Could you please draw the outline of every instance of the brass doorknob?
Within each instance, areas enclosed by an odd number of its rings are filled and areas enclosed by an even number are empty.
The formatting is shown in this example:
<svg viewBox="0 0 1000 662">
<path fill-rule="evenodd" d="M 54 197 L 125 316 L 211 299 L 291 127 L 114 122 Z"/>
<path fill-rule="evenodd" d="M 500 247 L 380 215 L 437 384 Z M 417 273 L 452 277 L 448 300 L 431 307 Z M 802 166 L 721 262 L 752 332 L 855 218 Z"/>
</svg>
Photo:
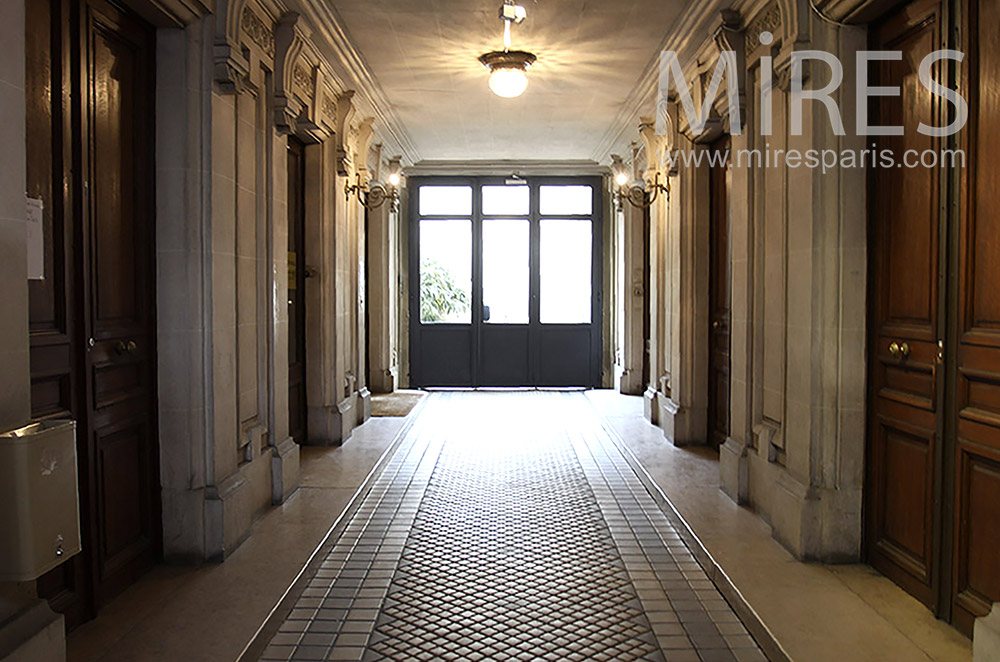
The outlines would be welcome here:
<svg viewBox="0 0 1000 662">
<path fill-rule="evenodd" d="M 911 348 L 907 342 L 900 343 L 896 342 L 892 342 L 889 347 L 889 352 L 895 359 L 906 359 L 911 353 Z"/>
<path fill-rule="evenodd" d="M 712 327 L 714 330 L 718 330 L 721 326 L 721 322 L 717 320 L 712 323 Z"/>
<path fill-rule="evenodd" d="M 129 340 L 126 346 L 127 351 L 131 354 L 135 352 L 137 349 L 137 343 L 133 340 Z"/>
<path fill-rule="evenodd" d="M 118 355 L 123 355 L 128 351 L 128 347 L 124 341 L 118 341 L 115 346 L 115 350 Z"/>
</svg>

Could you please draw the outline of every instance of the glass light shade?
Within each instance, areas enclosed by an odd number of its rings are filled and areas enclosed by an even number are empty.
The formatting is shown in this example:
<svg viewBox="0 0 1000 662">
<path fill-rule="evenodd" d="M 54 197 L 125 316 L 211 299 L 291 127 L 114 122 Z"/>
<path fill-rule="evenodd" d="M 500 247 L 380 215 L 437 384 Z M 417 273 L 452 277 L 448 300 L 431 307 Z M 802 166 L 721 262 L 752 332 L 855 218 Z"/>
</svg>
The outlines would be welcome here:
<svg viewBox="0 0 1000 662">
<path fill-rule="evenodd" d="M 505 98 L 514 98 L 523 94 L 528 86 L 528 80 L 524 70 L 517 68 L 497 68 L 491 72 L 489 83 L 490 89 L 498 96 Z"/>
<path fill-rule="evenodd" d="M 619 186 L 625 186 L 628 182 L 628 175 L 625 173 L 619 173 L 616 177 L 616 181 Z"/>
<path fill-rule="evenodd" d="M 395 187 L 400 185 L 401 179 L 399 173 L 391 173 L 389 176 L 389 184 Z"/>
</svg>

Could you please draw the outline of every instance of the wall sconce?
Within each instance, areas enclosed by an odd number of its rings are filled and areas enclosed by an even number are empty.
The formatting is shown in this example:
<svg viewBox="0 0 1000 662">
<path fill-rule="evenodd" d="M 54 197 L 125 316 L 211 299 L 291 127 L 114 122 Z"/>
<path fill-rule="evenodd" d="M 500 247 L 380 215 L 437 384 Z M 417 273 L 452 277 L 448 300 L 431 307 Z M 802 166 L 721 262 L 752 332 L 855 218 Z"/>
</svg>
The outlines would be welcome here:
<svg viewBox="0 0 1000 662">
<path fill-rule="evenodd" d="M 354 184 L 345 185 L 345 194 L 348 202 L 353 194 L 358 200 L 366 209 L 371 210 L 377 209 L 388 202 L 390 206 L 390 211 L 394 213 L 398 211 L 399 189 L 402 179 L 399 170 L 399 162 L 395 159 L 391 165 L 392 169 L 388 178 L 388 183 L 370 182 L 363 178 L 360 172 L 356 173 Z"/>
<path fill-rule="evenodd" d="M 626 200 L 635 208 L 648 208 L 655 202 L 661 192 L 669 197 L 669 188 L 660 181 L 661 174 L 657 170 L 653 181 L 644 181 L 638 182 L 632 181 L 621 157 L 613 155 L 612 171 L 614 175 L 615 183 L 614 199 L 618 211 L 624 211 L 624 204 Z"/>
</svg>

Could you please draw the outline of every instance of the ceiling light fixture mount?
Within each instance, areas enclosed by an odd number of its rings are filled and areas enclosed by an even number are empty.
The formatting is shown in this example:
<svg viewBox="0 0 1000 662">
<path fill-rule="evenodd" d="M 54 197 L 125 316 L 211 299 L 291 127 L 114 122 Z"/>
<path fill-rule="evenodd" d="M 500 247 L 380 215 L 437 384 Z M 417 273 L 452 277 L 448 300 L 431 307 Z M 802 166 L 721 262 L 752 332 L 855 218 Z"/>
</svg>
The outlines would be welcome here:
<svg viewBox="0 0 1000 662">
<path fill-rule="evenodd" d="M 504 0 L 499 16 L 504 25 L 504 50 L 486 53 L 479 57 L 479 61 L 490 71 L 490 89 L 498 96 L 505 98 L 515 98 L 524 93 L 528 84 L 526 71 L 537 59 L 535 55 L 525 51 L 511 50 L 511 24 L 520 24 L 526 17 L 526 10 L 521 5 L 515 5 L 513 0 Z"/>
</svg>

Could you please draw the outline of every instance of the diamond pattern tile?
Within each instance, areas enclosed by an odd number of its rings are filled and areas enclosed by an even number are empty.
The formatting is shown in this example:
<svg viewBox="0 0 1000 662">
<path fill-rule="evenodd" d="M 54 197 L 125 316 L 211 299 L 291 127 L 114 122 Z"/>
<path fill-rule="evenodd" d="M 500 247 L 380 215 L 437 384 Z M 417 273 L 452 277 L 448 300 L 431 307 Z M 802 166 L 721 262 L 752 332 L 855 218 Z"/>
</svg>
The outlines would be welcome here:
<svg viewBox="0 0 1000 662">
<path fill-rule="evenodd" d="M 543 445 L 521 444 L 489 445 L 449 442 L 442 449 L 404 550 L 365 660 L 662 660 L 651 627 L 644 615 L 612 537 L 570 442 L 564 440 Z"/>
<path fill-rule="evenodd" d="M 566 393 L 436 393 L 371 486 L 263 628 L 249 660 L 322 662 L 336 660 L 409 662 L 564 661 L 766 662 L 767 658 L 698 561 L 675 514 L 655 500 L 582 395 Z"/>
</svg>

